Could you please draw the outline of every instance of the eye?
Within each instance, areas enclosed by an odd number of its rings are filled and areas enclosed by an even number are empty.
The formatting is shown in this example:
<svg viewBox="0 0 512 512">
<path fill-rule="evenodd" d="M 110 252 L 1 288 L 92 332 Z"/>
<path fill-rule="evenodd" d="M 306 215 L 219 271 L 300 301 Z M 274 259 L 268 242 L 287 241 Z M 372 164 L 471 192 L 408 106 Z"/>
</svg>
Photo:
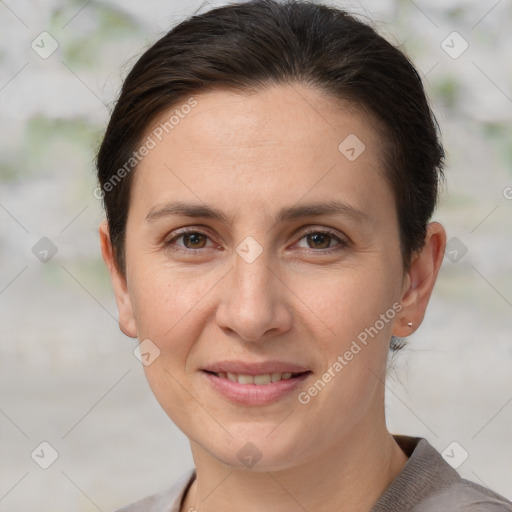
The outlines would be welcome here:
<svg viewBox="0 0 512 512">
<path fill-rule="evenodd" d="M 192 252 L 196 250 L 211 247 L 215 247 L 213 241 L 210 246 L 207 246 L 207 242 L 211 239 L 209 234 L 201 231 L 188 229 L 189 230 L 181 230 L 176 233 L 175 232 L 173 237 L 166 240 L 165 243 L 166 247 L 169 246 L 176 250 L 179 250 L 187 252 Z M 175 242 L 183 238 L 183 245 L 176 245 Z"/>
<path fill-rule="evenodd" d="M 165 241 L 165 246 L 177 251 L 187 252 L 188 253 L 197 252 L 201 249 L 220 247 L 211 240 L 211 236 L 208 232 L 204 232 L 196 229 L 184 229 L 174 233 L 173 236 Z M 349 246 L 349 242 L 331 231 L 315 229 L 302 234 L 298 243 L 300 248 L 308 248 L 313 250 L 313 252 L 332 252 L 333 249 L 332 242 L 335 241 L 334 250 L 338 250 Z M 300 244 L 305 238 L 307 247 L 301 246 Z M 182 239 L 182 245 L 176 243 L 179 239 Z M 207 244 L 210 240 L 210 245 Z"/>
<path fill-rule="evenodd" d="M 315 229 L 317 230 L 311 230 L 303 234 L 299 241 L 299 245 L 301 240 L 305 239 L 308 246 L 305 248 L 318 249 L 315 252 L 332 249 L 331 243 L 333 240 L 337 242 L 334 247 L 339 249 L 347 247 L 349 245 L 347 241 L 330 231 Z"/>
</svg>

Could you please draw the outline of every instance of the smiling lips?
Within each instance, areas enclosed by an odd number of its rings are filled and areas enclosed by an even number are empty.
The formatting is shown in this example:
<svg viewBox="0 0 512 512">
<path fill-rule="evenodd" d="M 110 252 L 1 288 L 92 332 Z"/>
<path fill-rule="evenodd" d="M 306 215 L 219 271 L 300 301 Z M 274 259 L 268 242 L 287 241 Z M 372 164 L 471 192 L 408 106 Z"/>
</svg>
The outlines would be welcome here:
<svg viewBox="0 0 512 512">
<path fill-rule="evenodd" d="M 222 361 L 208 366 L 203 370 L 214 374 L 218 377 L 242 384 L 247 384 L 266 385 L 283 380 L 293 378 L 303 373 L 309 371 L 304 367 L 279 361 L 271 361 L 259 363 L 248 363 L 240 361 Z"/>
<path fill-rule="evenodd" d="M 286 372 L 282 373 L 278 372 L 257 375 L 237 374 L 229 372 L 220 372 L 214 374 L 221 378 L 228 379 L 233 382 L 237 382 L 241 384 L 245 384 L 266 385 L 271 383 L 289 379 L 301 374 L 297 373 Z"/>
<path fill-rule="evenodd" d="M 203 370 L 215 373 L 231 373 L 239 375 L 241 374 L 253 376 L 276 373 L 302 373 L 308 371 L 308 368 L 295 364 L 278 361 L 271 361 L 255 363 L 249 363 L 241 361 L 229 361 L 225 360 L 214 363 L 203 368 Z"/>
<path fill-rule="evenodd" d="M 248 405 L 263 405 L 275 400 L 294 390 L 312 372 L 304 367 L 279 361 L 272 361 L 252 364 L 239 361 L 223 361 L 208 366 L 203 369 L 203 373 L 214 388 L 224 396 L 237 403 Z"/>
</svg>

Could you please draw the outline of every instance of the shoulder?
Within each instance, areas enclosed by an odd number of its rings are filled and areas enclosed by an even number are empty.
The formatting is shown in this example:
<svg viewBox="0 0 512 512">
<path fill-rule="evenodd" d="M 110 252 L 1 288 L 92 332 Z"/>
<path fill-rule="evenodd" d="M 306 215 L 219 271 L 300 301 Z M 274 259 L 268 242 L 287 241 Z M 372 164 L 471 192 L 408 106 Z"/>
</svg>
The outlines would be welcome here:
<svg viewBox="0 0 512 512">
<path fill-rule="evenodd" d="M 462 478 L 445 460 L 439 452 L 424 438 L 394 435 L 396 441 L 409 458 L 405 465 L 374 506 L 371 512 L 512 512 L 512 503 L 502 496 L 480 485 Z"/>
<path fill-rule="evenodd" d="M 446 511 L 453 512 L 512 512 L 512 502 L 488 489 L 473 482 L 461 478 L 459 481 L 432 493 L 412 509 L 411 512 L 429 512 L 433 511 L 440 512 Z"/>
<path fill-rule="evenodd" d="M 195 477 L 195 469 L 191 469 L 179 477 L 179 479 L 169 488 L 159 493 L 148 496 L 121 508 L 116 509 L 114 512 L 179 512 L 180 505 L 182 498 L 193 481 Z"/>
</svg>

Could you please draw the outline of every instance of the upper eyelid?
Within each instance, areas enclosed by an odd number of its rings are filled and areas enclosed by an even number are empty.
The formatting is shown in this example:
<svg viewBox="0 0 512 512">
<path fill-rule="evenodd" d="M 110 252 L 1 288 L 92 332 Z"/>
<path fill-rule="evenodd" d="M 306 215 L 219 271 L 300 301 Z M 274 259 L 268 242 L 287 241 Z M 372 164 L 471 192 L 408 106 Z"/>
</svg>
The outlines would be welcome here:
<svg viewBox="0 0 512 512">
<path fill-rule="evenodd" d="M 297 234 L 300 234 L 300 239 L 309 234 L 319 233 L 328 235 L 332 237 L 337 239 L 340 243 L 348 243 L 348 237 L 343 234 L 339 234 L 333 230 L 328 228 L 311 228 L 306 231 L 302 231 Z"/>
<path fill-rule="evenodd" d="M 194 228 L 195 227 L 186 228 L 181 228 L 177 230 L 173 231 L 173 233 L 168 235 L 164 238 L 164 242 L 168 243 L 188 234 L 192 234 L 196 233 L 205 235 L 212 239 L 214 238 L 213 233 L 204 227 Z"/>
</svg>

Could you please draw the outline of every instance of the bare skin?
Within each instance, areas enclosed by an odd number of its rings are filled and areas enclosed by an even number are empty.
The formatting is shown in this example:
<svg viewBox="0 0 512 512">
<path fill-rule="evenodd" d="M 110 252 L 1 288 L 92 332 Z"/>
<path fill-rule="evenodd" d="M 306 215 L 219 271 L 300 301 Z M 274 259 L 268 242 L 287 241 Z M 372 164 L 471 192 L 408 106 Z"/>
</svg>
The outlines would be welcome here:
<svg viewBox="0 0 512 512">
<path fill-rule="evenodd" d="M 424 249 L 415 255 L 409 269 L 403 270 L 399 241 L 399 227 L 392 190 L 384 177 L 381 143 L 370 118 L 350 108 L 335 108 L 333 102 L 321 92 L 296 84 L 275 86 L 252 95 L 218 91 L 196 95 L 198 105 L 142 160 L 134 174 L 126 237 L 126 276 L 115 265 L 106 222 L 99 227 L 102 255 L 110 272 L 119 311 L 119 326 L 127 336 L 149 339 L 160 349 L 160 356 L 144 369 L 152 390 L 165 412 L 188 437 L 198 475 L 184 499 L 181 510 L 216 511 L 369 511 L 408 460 L 386 428 L 384 409 L 384 383 L 390 336 L 409 336 L 421 324 L 443 257 L 446 240 L 444 228 L 437 222 L 429 223 Z M 237 405 L 212 388 L 201 369 L 222 359 L 256 362 L 278 360 L 301 365 L 312 371 L 296 391 L 266 405 Z M 322 214 L 276 221 L 279 210 L 312 202 L 325 204 L 336 200 L 363 213 Z M 221 210 L 229 221 L 164 213 L 146 219 L 149 214 L 176 200 Z M 367 328 L 377 325 L 381 328 L 339 372 L 332 374 L 333 364 Z M 352 162 L 337 147 L 351 133 L 365 143 L 365 150 Z M 263 251 L 250 263 L 235 251 L 250 236 Z M 305 404 L 297 399 L 331 368 L 331 380 Z M 237 455 L 249 443 L 256 446 L 262 457 L 250 468 Z M 197 235 L 187 238 L 176 230 L 186 227 Z M 376 323 L 385 314 L 387 321 Z"/>
</svg>

